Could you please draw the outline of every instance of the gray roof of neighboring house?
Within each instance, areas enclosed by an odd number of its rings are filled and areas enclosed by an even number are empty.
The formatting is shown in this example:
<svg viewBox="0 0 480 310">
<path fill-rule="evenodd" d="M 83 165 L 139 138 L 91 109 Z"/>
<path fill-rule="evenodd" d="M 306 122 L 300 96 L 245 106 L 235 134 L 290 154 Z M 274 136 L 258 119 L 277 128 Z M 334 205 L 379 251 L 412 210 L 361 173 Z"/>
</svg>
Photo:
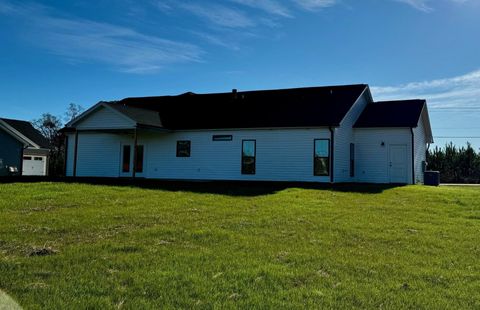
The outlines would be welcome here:
<svg viewBox="0 0 480 310">
<path fill-rule="evenodd" d="M 49 148 L 49 142 L 38 130 L 33 127 L 31 123 L 27 121 L 10 119 L 4 118 L 0 118 L 3 121 L 16 130 L 24 136 L 42 148 Z"/>
</svg>

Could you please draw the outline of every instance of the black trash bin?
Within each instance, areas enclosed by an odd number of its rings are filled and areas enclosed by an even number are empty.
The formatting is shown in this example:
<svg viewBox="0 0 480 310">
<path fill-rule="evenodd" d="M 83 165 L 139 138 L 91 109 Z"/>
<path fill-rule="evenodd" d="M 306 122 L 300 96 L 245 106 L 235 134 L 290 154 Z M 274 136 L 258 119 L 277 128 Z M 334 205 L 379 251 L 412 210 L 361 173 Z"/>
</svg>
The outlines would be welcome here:
<svg viewBox="0 0 480 310">
<path fill-rule="evenodd" d="M 439 171 L 425 171 L 424 174 L 424 185 L 433 186 L 439 186 L 440 184 L 440 175 Z"/>
</svg>

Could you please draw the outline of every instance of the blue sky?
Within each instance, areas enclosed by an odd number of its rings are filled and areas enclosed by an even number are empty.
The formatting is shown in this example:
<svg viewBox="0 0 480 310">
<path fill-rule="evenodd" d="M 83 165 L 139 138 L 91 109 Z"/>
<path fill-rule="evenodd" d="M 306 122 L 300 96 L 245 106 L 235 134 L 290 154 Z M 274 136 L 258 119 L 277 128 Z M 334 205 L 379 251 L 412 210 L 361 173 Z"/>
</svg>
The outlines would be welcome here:
<svg viewBox="0 0 480 310">
<path fill-rule="evenodd" d="M 45 112 L 61 115 L 69 103 L 77 103 L 86 108 L 101 100 L 114 100 L 126 97 L 175 94 L 191 91 L 200 93 L 229 91 L 234 88 L 245 90 L 360 83 L 370 84 L 375 100 L 390 99 L 423 98 L 428 100 L 436 144 L 441 145 L 451 140 L 462 145 L 467 139 L 480 149 L 480 1 L 476 0 L 213 0 L 170 0 L 24 1 L 0 0 L 0 116 L 30 120 Z M 468 138 L 445 138 L 441 137 L 472 137 Z"/>
</svg>

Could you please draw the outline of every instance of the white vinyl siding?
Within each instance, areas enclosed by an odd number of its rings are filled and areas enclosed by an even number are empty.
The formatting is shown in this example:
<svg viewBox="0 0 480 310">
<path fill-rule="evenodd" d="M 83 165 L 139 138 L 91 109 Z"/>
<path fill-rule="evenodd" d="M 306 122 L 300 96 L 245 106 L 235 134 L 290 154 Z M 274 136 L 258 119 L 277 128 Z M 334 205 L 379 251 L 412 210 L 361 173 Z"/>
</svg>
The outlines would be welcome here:
<svg viewBox="0 0 480 310">
<path fill-rule="evenodd" d="M 355 182 L 355 177 L 350 177 L 350 144 L 354 142 L 353 126 L 369 101 L 368 94 L 365 92 L 352 107 L 343 120 L 340 127 L 335 129 L 335 137 L 334 142 L 335 146 L 334 165 L 334 182 Z"/>
<path fill-rule="evenodd" d="M 252 180 L 275 181 L 308 181 L 329 182 L 330 178 L 313 176 L 313 151 L 314 139 L 329 138 L 330 134 L 328 129 L 285 129 L 281 130 L 249 130 L 227 131 L 208 131 L 200 132 L 196 131 L 151 135 L 146 140 L 148 155 L 146 161 L 147 172 L 146 176 L 150 178 L 171 179 L 226 180 Z M 242 140 L 256 140 L 256 173 L 252 175 L 241 175 L 241 154 Z M 176 144 L 177 140 L 191 140 L 191 157 L 182 158 L 176 156 Z M 211 141 L 214 134 L 232 135 L 232 141 Z"/>
<path fill-rule="evenodd" d="M 357 128 L 354 130 L 355 140 L 355 173 L 357 182 L 372 183 L 390 183 L 389 168 L 389 145 L 407 145 L 407 175 L 408 183 L 412 183 L 412 176 L 411 141 L 412 137 L 410 128 L 378 128 L 364 129 Z M 384 141 L 384 146 L 381 145 Z"/>
<path fill-rule="evenodd" d="M 78 137 L 78 143 L 77 172 L 76 176 L 114 177 L 118 177 L 120 170 L 120 153 L 121 141 L 130 139 L 126 136 L 114 134 L 100 133 L 91 133 L 79 132 Z"/>
<path fill-rule="evenodd" d="M 188 131 L 168 133 L 140 133 L 138 143 L 145 146 L 144 171 L 143 176 L 148 178 L 163 179 L 210 180 L 249 180 L 330 182 L 330 176 L 313 176 L 313 153 L 314 139 L 330 139 L 330 131 L 326 129 L 294 129 L 260 130 L 204 131 Z M 120 153 L 121 143 L 133 143 L 133 136 L 115 134 L 85 133 L 79 132 L 77 176 L 118 177 L 120 169 Z M 256 140 L 256 175 L 241 175 L 241 144 L 243 139 L 251 139 Z M 176 157 L 176 145 L 179 140 L 191 140 L 191 157 Z M 70 139 L 69 146 L 67 173 L 71 171 L 73 151 L 74 140 Z M 212 141 L 212 136 L 216 134 L 232 135 L 232 141 Z"/>
<path fill-rule="evenodd" d="M 80 120 L 76 126 L 77 130 L 100 129 L 116 129 L 133 128 L 135 125 L 135 123 L 119 113 L 110 108 L 100 106 L 97 110 L 93 112 L 87 117 L 82 120 Z"/>
<path fill-rule="evenodd" d="M 424 123 L 421 117 L 419 123 L 417 127 L 413 129 L 414 133 L 414 148 L 415 180 L 416 183 L 424 183 L 424 174 L 422 168 L 422 162 L 426 161 L 426 140 Z"/>
</svg>

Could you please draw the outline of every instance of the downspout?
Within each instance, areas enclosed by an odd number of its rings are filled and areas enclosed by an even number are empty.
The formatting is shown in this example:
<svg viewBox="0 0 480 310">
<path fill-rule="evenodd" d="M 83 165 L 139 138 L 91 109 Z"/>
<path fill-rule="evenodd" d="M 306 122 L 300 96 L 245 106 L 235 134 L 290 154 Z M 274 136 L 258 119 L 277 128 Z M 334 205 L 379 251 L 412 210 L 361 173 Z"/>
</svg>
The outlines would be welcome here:
<svg viewBox="0 0 480 310">
<path fill-rule="evenodd" d="M 73 177 L 76 177 L 77 171 L 77 166 L 78 148 L 78 139 L 79 135 L 78 134 L 78 130 L 76 130 L 75 133 L 75 141 L 74 150 L 73 173 Z"/>
<path fill-rule="evenodd" d="M 331 137 L 330 150 L 331 157 L 330 155 L 331 160 L 330 165 L 330 182 L 333 183 L 334 181 L 334 130 L 331 125 L 329 127 Z"/>
<path fill-rule="evenodd" d="M 414 167 L 415 161 L 415 152 L 414 135 L 414 131 L 412 126 L 411 129 L 411 154 L 412 160 L 411 158 L 412 170 L 412 184 L 415 184 L 415 165 Z"/>
</svg>

